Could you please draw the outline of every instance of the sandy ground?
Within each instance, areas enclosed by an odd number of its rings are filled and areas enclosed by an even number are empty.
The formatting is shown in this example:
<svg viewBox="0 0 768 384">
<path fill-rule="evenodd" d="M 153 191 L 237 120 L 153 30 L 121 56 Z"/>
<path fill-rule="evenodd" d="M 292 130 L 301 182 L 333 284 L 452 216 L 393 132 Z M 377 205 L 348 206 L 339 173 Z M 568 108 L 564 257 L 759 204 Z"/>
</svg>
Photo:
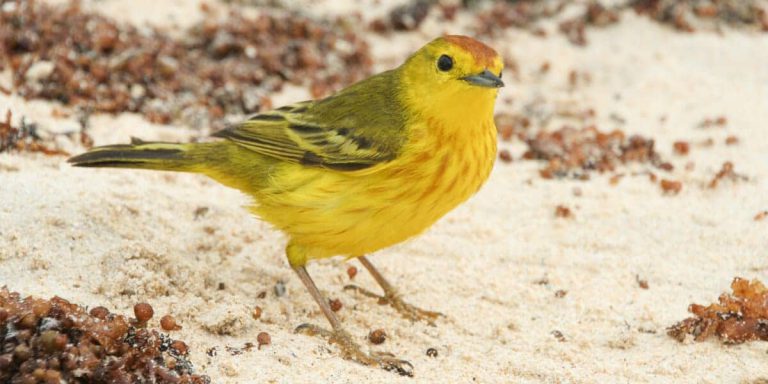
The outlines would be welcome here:
<svg viewBox="0 0 768 384">
<path fill-rule="evenodd" d="M 752 383 L 768 376 L 768 345 L 759 342 L 727 347 L 715 341 L 681 344 L 667 336 L 664 328 L 686 317 L 689 302 L 712 303 L 735 276 L 768 280 L 768 222 L 752 220 L 758 212 L 768 209 L 768 65 L 768 36 L 741 32 L 680 34 L 628 13 L 617 26 L 588 32 L 589 46 L 576 48 L 555 33 L 544 39 L 513 30 L 489 43 L 518 60 L 521 75 L 502 90 L 497 110 L 511 110 L 543 98 L 551 105 L 577 109 L 594 108 L 601 129 L 617 128 L 655 138 L 660 152 L 677 166 L 670 177 L 685 182 L 681 194 L 667 197 L 645 176 L 626 176 L 614 187 L 602 176 L 587 182 L 539 179 L 536 162 L 498 163 L 488 183 L 476 197 L 444 218 L 423 236 L 373 255 L 372 259 L 413 303 L 448 315 L 434 327 L 405 320 L 388 307 L 341 289 L 349 280 L 343 259 L 319 261 L 308 268 L 323 291 L 344 304 L 339 314 L 349 331 L 372 350 L 391 352 L 415 365 L 414 379 L 344 361 L 324 340 L 293 334 L 293 327 L 305 322 L 326 322 L 283 258 L 284 237 L 241 207 L 249 201 L 242 194 L 195 175 L 113 170 L 72 169 L 61 158 L 27 154 L 0 154 L 0 282 L 13 290 L 44 297 L 58 295 L 88 306 L 104 305 L 113 311 L 130 314 L 133 303 L 149 301 L 157 314 L 173 313 L 185 329 L 173 334 L 190 344 L 194 366 L 217 382 L 452 383 Z M 92 121 L 97 145 L 127 140 L 130 135 L 150 139 L 185 140 L 192 133 L 180 127 L 153 126 L 135 115 L 97 116 Z M 422 32 L 373 37 L 378 67 L 388 68 L 434 36 L 448 30 L 430 18 Z M 50 129 L 65 130 L 76 122 L 51 118 L 51 104 L 0 96 L 0 110 L 28 116 Z M 197 11 L 196 1 L 157 2 L 156 12 L 127 12 L 126 19 L 136 22 L 190 19 Z M 727 159 L 750 180 L 707 189 L 704 185 Z M 253 342 L 261 330 L 270 333 L 273 345 L 233 356 L 223 348 Z M 708 149 L 694 145 L 689 157 L 673 156 L 670 143 L 680 139 L 698 142 L 710 137 L 716 142 Z M 571 68 L 590 73 L 591 82 L 572 91 L 566 84 Z M 364 336 L 374 328 L 383 328 L 391 337 L 379 347 L 368 344 Z M 706 117 L 727 116 L 727 127 L 704 130 L 695 126 Z M 574 210 L 574 219 L 556 219 L 553 209 L 561 203 Z M 115 11 L 132 2 L 112 0 L 93 5 Z M 375 290 L 374 282 L 362 269 L 354 282 Z M 277 100 L 296 101 L 304 97 L 301 90 L 284 94 Z M 277 298 L 273 287 L 283 281 L 288 293 Z M 735 147 L 722 143 L 729 134 L 742 139 Z M 536 72 L 544 61 L 552 63 L 549 75 Z M 260 321 L 250 317 L 254 306 L 264 309 Z M 648 280 L 648 290 L 639 287 L 635 276 Z M 518 159 L 523 147 L 519 143 L 510 147 Z M 425 355 L 429 347 L 439 351 L 436 359 Z M 686 161 L 696 162 L 693 171 L 684 170 Z M 211 358 L 205 351 L 215 346 L 219 352 Z M 558 341 L 552 331 L 561 331 L 565 341 Z M 557 290 L 568 291 L 564 298 L 554 297 Z M 200 206 L 209 210 L 195 217 Z"/>
</svg>

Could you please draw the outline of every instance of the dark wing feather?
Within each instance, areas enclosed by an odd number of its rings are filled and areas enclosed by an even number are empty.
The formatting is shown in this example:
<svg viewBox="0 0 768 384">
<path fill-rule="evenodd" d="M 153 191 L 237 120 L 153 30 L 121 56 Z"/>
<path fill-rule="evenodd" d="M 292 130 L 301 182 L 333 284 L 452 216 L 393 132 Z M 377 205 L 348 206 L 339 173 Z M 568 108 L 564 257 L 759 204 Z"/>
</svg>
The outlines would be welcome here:
<svg viewBox="0 0 768 384">
<path fill-rule="evenodd" d="M 396 72 L 389 71 L 367 79 L 325 99 L 298 103 L 265 113 L 255 115 L 240 123 L 212 135 L 225 138 L 256 152 L 290 162 L 344 171 L 359 170 L 394 159 L 398 154 L 407 136 L 404 111 L 397 97 Z"/>
</svg>

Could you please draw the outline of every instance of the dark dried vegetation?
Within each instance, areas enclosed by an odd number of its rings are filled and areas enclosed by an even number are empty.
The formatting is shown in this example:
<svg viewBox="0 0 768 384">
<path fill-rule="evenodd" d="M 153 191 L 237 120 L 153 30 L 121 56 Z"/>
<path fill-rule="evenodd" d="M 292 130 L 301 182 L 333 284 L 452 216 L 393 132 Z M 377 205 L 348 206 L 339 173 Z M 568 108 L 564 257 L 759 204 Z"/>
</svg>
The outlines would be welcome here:
<svg viewBox="0 0 768 384">
<path fill-rule="evenodd" d="M 620 21 L 620 12 L 629 8 L 662 24 L 668 24 L 681 31 L 692 32 L 698 29 L 715 30 L 724 25 L 735 27 L 768 31 L 768 17 L 764 2 L 757 0 L 630 0 L 620 3 L 593 0 L 585 2 L 576 2 L 564 0 L 540 1 L 534 0 L 491 1 L 464 1 L 480 8 L 482 3 L 492 3 L 484 7 L 477 13 L 476 32 L 480 35 L 498 35 L 509 27 L 527 30 L 538 36 L 546 36 L 546 32 L 540 25 L 539 20 L 559 17 L 566 8 L 579 7 L 576 16 L 560 20 L 559 29 L 572 44 L 579 45 L 587 45 L 586 27 L 604 27 Z"/>
<path fill-rule="evenodd" d="M 646 15 L 659 22 L 673 26 L 677 30 L 688 32 L 692 32 L 698 29 L 714 29 L 724 24 L 734 27 L 743 27 L 756 29 L 768 32 L 768 17 L 764 3 L 757 0 L 632 0 L 628 3 L 639 14 Z"/>
<path fill-rule="evenodd" d="M 13 115 L 11 111 L 7 109 L 4 119 L 0 120 L 0 153 L 15 151 L 22 151 L 39 152 L 48 155 L 67 155 L 67 153 L 60 149 L 51 147 L 42 143 L 41 137 L 38 134 L 38 129 L 36 124 L 32 123 L 28 123 L 22 118 L 19 126 L 13 125 L 12 120 Z"/>
<path fill-rule="evenodd" d="M 663 162 L 659 154 L 654 150 L 654 140 L 638 135 L 627 136 L 622 130 L 603 132 L 592 126 L 577 128 L 565 126 L 555 131 L 541 131 L 525 139 L 528 149 L 523 155 L 524 159 L 545 160 L 547 165 L 540 171 L 541 176 L 546 179 L 569 177 L 588 180 L 590 171 L 596 171 L 600 173 L 615 171 L 618 166 L 629 163 L 646 163 L 661 169 L 669 168 L 668 163 Z"/>
<path fill-rule="evenodd" d="M 187 360 L 188 348 L 184 342 L 171 339 L 167 336 L 154 330 L 131 326 L 132 319 L 110 313 L 105 307 L 95 307 L 89 312 L 84 308 L 59 297 L 47 300 L 30 297 L 23 298 L 17 293 L 1 288 L 0 296 L 0 382 L 16 383 L 57 382 L 128 383 L 148 382 L 157 383 L 210 383 L 208 377 L 194 374 L 192 364 Z"/>
<path fill-rule="evenodd" d="M 751 281 L 737 277 L 731 284 L 732 294 L 722 293 L 717 302 L 706 306 L 692 303 L 687 310 L 695 316 L 686 319 L 674 325 L 668 329 L 668 335 L 682 342 L 690 336 L 696 341 L 702 341 L 712 336 L 717 336 L 723 343 L 734 344 L 757 340 L 768 341 L 768 289 L 758 280 Z"/>
<path fill-rule="evenodd" d="M 76 1 L 67 6 L 54 6 L 32 1 L 0 1 L 5 11 L 0 14 L 0 69 L 11 68 L 15 91 L 27 99 L 48 99 L 95 112 L 136 112 L 156 123 L 182 122 L 194 126 L 220 128 L 223 115 L 240 115 L 271 109 L 270 93 L 280 90 L 285 83 L 309 86 L 314 97 L 324 96 L 370 74 L 371 61 L 366 43 L 343 21 L 316 21 L 291 13 L 265 12 L 252 20 L 232 11 L 224 19 L 210 13 L 203 21 L 176 37 L 160 29 L 119 24 L 103 15 L 83 11 Z"/>
</svg>

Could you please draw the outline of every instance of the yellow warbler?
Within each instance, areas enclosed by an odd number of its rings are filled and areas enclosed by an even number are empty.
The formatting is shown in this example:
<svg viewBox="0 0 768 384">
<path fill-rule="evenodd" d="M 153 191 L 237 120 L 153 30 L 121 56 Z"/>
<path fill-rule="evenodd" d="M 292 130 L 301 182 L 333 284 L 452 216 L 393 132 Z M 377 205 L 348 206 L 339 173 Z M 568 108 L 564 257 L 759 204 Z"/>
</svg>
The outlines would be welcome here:
<svg viewBox="0 0 768 384">
<path fill-rule="evenodd" d="M 299 326 L 304 332 L 326 335 L 341 347 L 343 357 L 409 374 L 412 367 L 407 362 L 390 357 L 365 354 L 346 332 L 305 269 L 306 261 L 340 255 L 358 258 L 383 288 L 383 299 L 409 319 L 432 321 L 440 314 L 419 309 L 404 302 L 392 287 L 363 255 L 403 241 L 422 232 L 442 216 L 475 193 L 488 177 L 496 155 L 496 130 L 493 119 L 493 109 L 501 79 L 502 61 L 493 49 L 471 38 L 463 36 L 445 36 L 434 40 L 416 52 L 400 67 L 368 78 L 324 99 L 298 103 L 255 115 L 236 125 L 215 134 L 221 141 L 183 144 L 143 142 L 135 139 L 132 144 L 97 147 L 68 161 L 79 167 L 113 167 L 194 172 L 204 174 L 228 186 L 241 190 L 254 198 L 253 212 L 287 234 L 290 240 L 286 248 L 288 261 L 330 322 L 333 331 L 325 331 L 313 325 Z"/>
</svg>

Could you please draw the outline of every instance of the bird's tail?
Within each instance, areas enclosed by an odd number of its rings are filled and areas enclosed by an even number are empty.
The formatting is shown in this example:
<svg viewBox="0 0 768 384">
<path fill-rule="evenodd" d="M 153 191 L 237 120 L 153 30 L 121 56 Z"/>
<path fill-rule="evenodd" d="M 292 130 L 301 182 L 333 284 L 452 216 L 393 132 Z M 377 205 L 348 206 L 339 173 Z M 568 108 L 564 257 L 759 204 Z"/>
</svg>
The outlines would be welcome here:
<svg viewBox="0 0 768 384">
<path fill-rule="evenodd" d="M 182 144 L 158 142 L 146 142 L 133 138 L 131 144 L 113 145 L 96 147 L 83 154 L 71 158 L 67 161 L 76 167 L 104 167 L 145 169 L 194 172 L 198 171 L 200 147 L 206 146 L 206 144 Z"/>
</svg>

